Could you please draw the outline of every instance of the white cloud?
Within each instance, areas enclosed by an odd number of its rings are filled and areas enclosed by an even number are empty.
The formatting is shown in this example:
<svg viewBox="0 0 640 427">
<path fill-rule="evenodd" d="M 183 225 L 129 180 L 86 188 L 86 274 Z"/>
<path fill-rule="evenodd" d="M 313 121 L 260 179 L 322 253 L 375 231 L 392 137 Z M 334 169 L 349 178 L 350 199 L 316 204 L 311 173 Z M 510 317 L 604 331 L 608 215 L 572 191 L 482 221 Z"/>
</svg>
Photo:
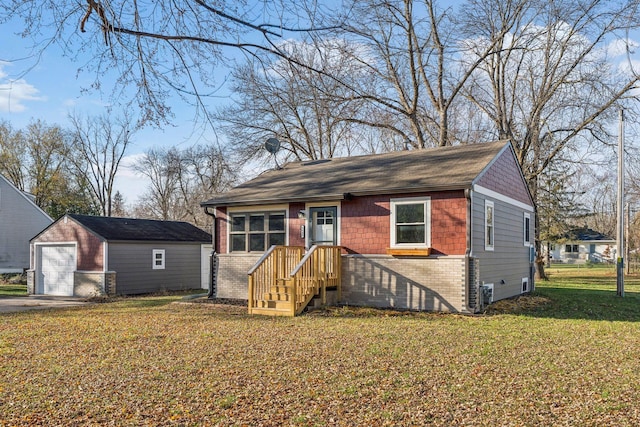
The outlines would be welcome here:
<svg viewBox="0 0 640 427">
<path fill-rule="evenodd" d="M 610 56 L 615 57 L 626 55 L 628 50 L 632 55 L 635 51 L 639 45 L 635 40 L 628 39 L 630 40 L 617 39 L 610 43 L 607 47 L 607 52 Z"/>
<path fill-rule="evenodd" d="M 126 155 L 121 161 L 115 181 L 115 189 L 121 193 L 125 197 L 126 203 L 130 205 L 136 202 L 139 197 L 145 192 L 150 183 L 148 178 L 136 172 L 133 167 L 136 162 L 146 154 L 142 153 L 135 153 L 137 154 Z"/>
<path fill-rule="evenodd" d="M 9 64 L 5 62 L 0 62 L 0 111 L 5 112 L 24 112 L 27 108 L 24 102 L 31 101 L 43 101 L 47 99 L 39 95 L 39 90 L 24 79 L 18 79 L 14 80 L 10 79 L 4 69 Z"/>
</svg>

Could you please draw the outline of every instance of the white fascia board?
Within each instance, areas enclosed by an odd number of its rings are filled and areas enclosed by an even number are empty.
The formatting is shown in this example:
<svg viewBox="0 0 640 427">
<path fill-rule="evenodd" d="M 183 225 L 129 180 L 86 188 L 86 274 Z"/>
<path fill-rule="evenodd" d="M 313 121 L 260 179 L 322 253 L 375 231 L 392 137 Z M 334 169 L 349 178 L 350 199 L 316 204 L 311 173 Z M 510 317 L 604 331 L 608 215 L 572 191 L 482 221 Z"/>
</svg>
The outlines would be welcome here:
<svg viewBox="0 0 640 427">
<path fill-rule="evenodd" d="M 478 193 L 492 198 L 499 201 L 512 205 L 530 212 L 534 212 L 534 207 L 527 204 L 514 199 L 508 196 L 478 185 L 474 185 L 472 190 Z"/>
</svg>

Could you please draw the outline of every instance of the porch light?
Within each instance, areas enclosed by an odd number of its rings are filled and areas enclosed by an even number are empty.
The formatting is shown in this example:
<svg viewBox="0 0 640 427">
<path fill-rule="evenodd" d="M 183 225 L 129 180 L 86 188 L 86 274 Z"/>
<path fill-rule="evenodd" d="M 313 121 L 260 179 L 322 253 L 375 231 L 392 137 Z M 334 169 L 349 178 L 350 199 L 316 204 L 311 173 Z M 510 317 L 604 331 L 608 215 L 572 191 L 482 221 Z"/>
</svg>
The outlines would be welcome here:
<svg viewBox="0 0 640 427">
<path fill-rule="evenodd" d="M 298 218 L 301 219 L 305 219 L 306 217 L 306 210 L 300 210 L 298 213 Z"/>
</svg>

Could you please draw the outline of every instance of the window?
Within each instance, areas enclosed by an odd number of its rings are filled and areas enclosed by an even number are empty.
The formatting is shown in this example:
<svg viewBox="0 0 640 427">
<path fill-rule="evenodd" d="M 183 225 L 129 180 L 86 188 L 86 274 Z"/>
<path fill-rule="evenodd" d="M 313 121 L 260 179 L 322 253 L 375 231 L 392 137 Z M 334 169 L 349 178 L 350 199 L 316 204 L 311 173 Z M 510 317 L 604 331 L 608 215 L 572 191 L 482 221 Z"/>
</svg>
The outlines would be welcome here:
<svg viewBox="0 0 640 427">
<path fill-rule="evenodd" d="M 411 198 L 409 199 L 391 199 L 391 246 L 396 248 L 400 247 L 430 247 L 430 198 Z"/>
<path fill-rule="evenodd" d="M 565 252 L 568 253 L 579 253 L 579 245 L 575 244 L 574 245 L 568 244 L 566 245 L 565 246 Z"/>
<path fill-rule="evenodd" d="M 161 249 L 156 249 L 152 250 L 152 269 L 165 269 L 165 250 Z"/>
<path fill-rule="evenodd" d="M 529 290 L 529 279 L 527 278 L 522 278 L 522 285 L 521 292 L 524 293 L 528 292 Z"/>
<path fill-rule="evenodd" d="M 491 251 L 494 250 L 494 203 L 490 201 L 485 201 L 485 250 Z"/>
<path fill-rule="evenodd" d="M 524 228 L 524 245 L 528 247 L 531 243 L 531 218 L 529 213 L 524 213 L 524 222 L 523 220 Z"/>
<path fill-rule="evenodd" d="M 251 213 L 235 213 L 231 214 L 230 225 L 230 241 L 229 252 L 264 252 L 272 245 L 285 245 L 285 212 L 253 212 Z"/>
</svg>

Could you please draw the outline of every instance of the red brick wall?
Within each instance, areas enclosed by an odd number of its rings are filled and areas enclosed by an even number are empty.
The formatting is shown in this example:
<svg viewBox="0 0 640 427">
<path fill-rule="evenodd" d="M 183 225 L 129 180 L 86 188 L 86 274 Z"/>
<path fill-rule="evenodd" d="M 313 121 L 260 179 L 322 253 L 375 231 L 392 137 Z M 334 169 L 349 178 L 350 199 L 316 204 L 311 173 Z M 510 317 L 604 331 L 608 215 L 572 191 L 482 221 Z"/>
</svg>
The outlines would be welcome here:
<svg viewBox="0 0 640 427">
<path fill-rule="evenodd" d="M 341 244 L 347 253 L 372 254 L 386 254 L 386 249 L 390 247 L 390 200 L 392 196 L 379 196 L 356 197 L 351 200 L 342 201 L 341 206 L 340 230 Z M 466 250 L 466 199 L 463 191 L 394 195 L 393 198 L 431 196 L 431 241 L 434 254 L 463 255 Z M 306 240 L 300 237 L 300 227 L 304 224 L 304 220 L 298 218 L 298 212 L 306 207 L 303 203 L 291 203 L 289 207 L 289 246 L 304 246 Z M 217 210 L 218 228 L 216 235 L 219 253 L 227 253 L 227 217 L 225 207 Z"/>
<path fill-rule="evenodd" d="M 227 226 L 228 222 L 227 212 L 226 208 L 216 208 L 216 218 L 217 228 L 215 234 L 216 243 L 217 247 L 217 252 L 222 254 L 227 252 Z"/>
<path fill-rule="evenodd" d="M 36 243 L 73 242 L 77 242 L 77 270 L 88 271 L 102 271 L 104 266 L 103 247 L 103 241 L 70 218 L 65 225 L 64 219 L 57 222 L 35 240 Z"/>
<path fill-rule="evenodd" d="M 463 255 L 466 251 L 466 199 L 463 191 L 444 192 L 415 194 L 403 194 L 391 196 L 379 196 L 357 197 L 350 201 L 343 201 L 341 209 L 341 243 L 349 253 L 372 254 L 384 254 L 390 246 L 390 199 L 395 198 L 427 196 L 431 196 L 431 241 L 434 254 Z"/>
<path fill-rule="evenodd" d="M 305 203 L 291 203 L 289 206 L 289 222 L 288 226 L 289 238 L 289 246 L 305 246 L 305 239 L 301 237 L 300 228 L 305 224 L 305 220 L 298 218 L 299 211 L 305 209 Z"/>
<path fill-rule="evenodd" d="M 463 191 L 456 192 L 441 192 L 431 194 L 431 237 L 433 253 L 451 255 L 465 255 L 467 244 L 466 240 L 467 202 Z"/>
<path fill-rule="evenodd" d="M 356 197 L 349 201 L 343 201 L 341 205 L 340 232 L 341 244 L 348 253 L 373 254 L 383 254 L 390 245 L 390 223 L 389 196 L 369 196 L 367 197 Z"/>
<path fill-rule="evenodd" d="M 506 150 L 493 164 L 486 173 L 482 176 L 478 182 L 479 185 L 502 194 L 529 205 L 534 206 L 525 183 L 521 176 L 517 162 L 510 150 Z"/>
</svg>

